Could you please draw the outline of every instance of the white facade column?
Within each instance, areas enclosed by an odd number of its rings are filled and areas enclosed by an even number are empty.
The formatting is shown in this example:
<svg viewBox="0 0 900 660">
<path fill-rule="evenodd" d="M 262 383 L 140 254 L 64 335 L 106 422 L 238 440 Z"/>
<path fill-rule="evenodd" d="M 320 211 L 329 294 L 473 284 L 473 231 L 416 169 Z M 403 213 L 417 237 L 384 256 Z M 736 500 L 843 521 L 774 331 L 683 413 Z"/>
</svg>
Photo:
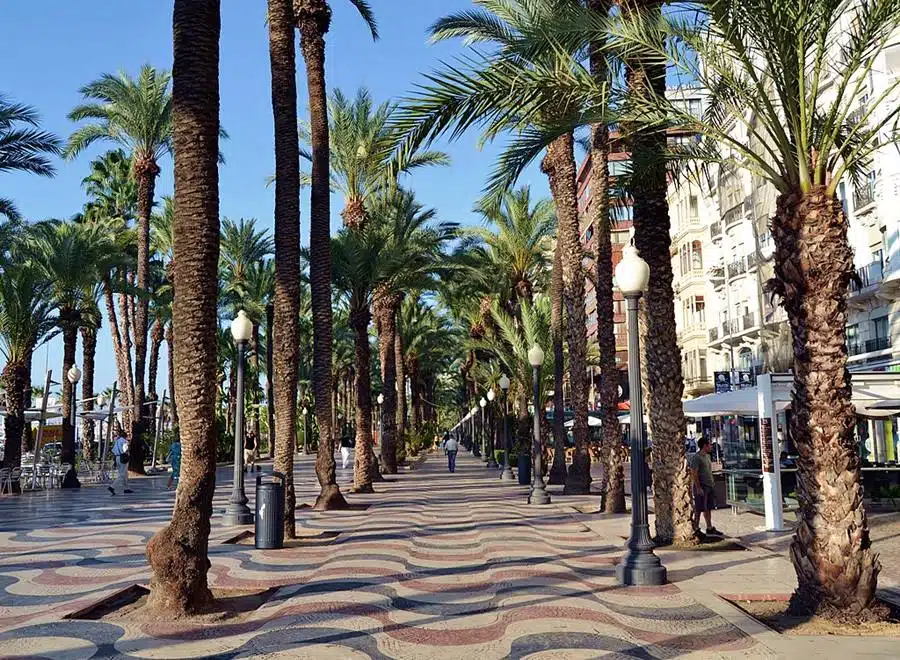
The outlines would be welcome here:
<svg viewBox="0 0 900 660">
<path fill-rule="evenodd" d="M 757 386 L 760 446 L 762 463 L 763 491 L 766 531 L 784 531 L 780 471 L 780 451 L 776 431 L 778 422 L 773 397 L 771 374 L 760 374 L 757 378 Z"/>
</svg>

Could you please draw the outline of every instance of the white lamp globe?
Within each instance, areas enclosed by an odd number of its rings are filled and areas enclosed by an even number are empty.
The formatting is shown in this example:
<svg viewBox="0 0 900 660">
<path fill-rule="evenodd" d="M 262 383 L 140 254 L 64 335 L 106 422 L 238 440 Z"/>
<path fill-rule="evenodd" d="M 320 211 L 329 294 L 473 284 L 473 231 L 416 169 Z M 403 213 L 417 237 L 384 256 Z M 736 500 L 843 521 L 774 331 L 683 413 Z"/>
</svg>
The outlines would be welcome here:
<svg viewBox="0 0 900 660">
<path fill-rule="evenodd" d="M 383 393 L 379 393 L 377 400 L 378 404 L 380 405 L 384 403 L 384 395 Z"/>
<path fill-rule="evenodd" d="M 308 413 L 308 409 L 305 407 L 303 407 L 302 410 L 302 415 L 305 417 Z"/>
<path fill-rule="evenodd" d="M 535 344 L 528 352 L 528 360 L 532 367 L 540 367 L 543 363 L 545 355 L 543 350 L 539 345 Z"/>
<path fill-rule="evenodd" d="M 493 389 L 492 389 L 487 392 L 487 397 L 488 401 L 492 401 L 494 400 L 496 395 Z"/>
<path fill-rule="evenodd" d="M 70 368 L 67 373 L 67 378 L 70 383 L 75 384 L 79 382 L 82 375 L 81 370 L 77 366 L 73 364 Z"/>
<path fill-rule="evenodd" d="M 482 397 L 479 402 L 480 407 L 483 408 L 486 406 L 487 402 L 484 397 Z"/>
<path fill-rule="evenodd" d="M 96 400 L 97 406 L 101 407 L 105 406 L 106 402 L 106 397 L 102 394 L 101 394 L 97 396 Z"/>
<path fill-rule="evenodd" d="M 235 342 L 240 343 L 249 341 L 252 333 L 252 323 L 246 314 L 244 310 L 240 310 L 236 318 L 231 323 L 231 333 Z"/>
<path fill-rule="evenodd" d="M 475 408 L 474 406 L 470 412 L 472 416 L 476 415 L 478 412 L 478 407 L 476 406 Z"/>
<path fill-rule="evenodd" d="M 647 289 L 650 273 L 648 264 L 642 259 L 634 246 L 628 245 L 623 248 L 623 255 L 621 260 L 615 268 L 615 280 L 623 295 L 635 295 L 643 293 Z"/>
<path fill-rule="evenodd" d="M 499 380 L 499 387 L 505 391 L 509 389 L 510 385 L 510 380 L 504 373 Z"/>
</svg>

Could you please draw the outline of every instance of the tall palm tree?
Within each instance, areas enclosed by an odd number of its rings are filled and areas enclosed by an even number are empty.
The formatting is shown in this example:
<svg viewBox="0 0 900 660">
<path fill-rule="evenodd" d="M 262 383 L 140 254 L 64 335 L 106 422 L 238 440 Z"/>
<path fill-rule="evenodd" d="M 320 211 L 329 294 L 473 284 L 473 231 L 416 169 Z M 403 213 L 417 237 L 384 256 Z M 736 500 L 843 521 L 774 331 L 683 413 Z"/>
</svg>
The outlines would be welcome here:
<svg viewBox="0 0 900 660">
<path fill-rule="evenodd" d="M 61 141 L 51 133 L 40 130 L 38 114 L 32 107 L 14 102 L 0 93 L 0 172 L 17 171 L 29 172 L 43 176 L 53 176 L 55 170 L 49 157 L 60 153 Z M 5 216 L 11 220 L 17 220 L 20 214 L 11 200 L 0 197 L 0 216 Z"/>
<path fill-rule="evenodd" d="M 331 10 L 327 0 L 293 0 L 293 13 L 300 36 L 301 51 L 305 62 L 310 118 L 310 158 L 311 162 L 310 277 L 314 338 L 313 363 L 313 386 L 317 424 L 319 429 L 319 440 L 316 469 L 321 491 L 316 506 L 323 508 L 343 505 L 343 500 L 337 487 L 333 454 L 334 442 L 330 393 L 331 357 L 332 340 L 330 206 L 330 164 L 327 95 L 325 76 L 325 36 L 330 28 Z M 377 38 L 376 23 L 367 0 L 350 0 L 369 26 L 373 37 Z M 292 120 L 296 131 L 296 112 Z M 298 162 L 294 167 L 298 174 L 299 166 Z M 295 397 L 288 405 L 294 405 Z"/>
<path fill-rule="evenodd" d="M 226 290 L 236 290 L 245 286 L 249 270 L 273 252 L 274 246 L 266 230 L 256 230 L 256 219 L 252 218 L 248 219 L 240 218 L 237 223 L 228 218 L 224 218 L 222 224 L 220 259 L 223 271 L 222 277 L 226 282 Z"/>
<path fill-rule="evenodd" d="M 5 390 L 5 402 L 6 410 L 4 420 L 5 442 L 3 466 L 9 468 L 20 467 L 25 423 L 24 413 L 31 395 L 31 359 L 35 348 L 52 335 L 58 321 L 53 314 L 53 305 L 48 294 L 49 284 L 38 268 L 29 263 L 5 265 L 0 284 L 0 350 L 6 362 L 0 378 Z"/>
<path fill-rule="evenodd" d="M 275 468 L 285 475 L 285 534 L 288 539 L 295 536 L 295 511 L 296 501 L 293 482 L 293 455 L 297 439 L 296 416 L 299 328 L 298 324 L 300 267 L 299 149 L 297 121 L 296 61 L 294 41 L 294 13 L 290 0 L 268 0 L 269 45 L 274 123 L 275 157 L 275 282 L 273 306 L 273 334 L 266 339 L 273 346 L 274 398 L 269 401 L 270 408 L 274 404 Z"/>
<path fill-rule="evenodd" d="M 70 136 L 63 155 L 71 160 L 96 141 L 105 140 L 119 144 L 128 151 L 137 188 L 137 261 L 136 286 L 146 292 L 150 283 L 150 228 L 156 180 L 160 172 L 158 161 L 172 149 L 172 96 L 169 90 L 170 74 L 164 71 L 158 71 L 148 64 L 142 67 L 136 80 L 123 71 L 119 75 L 105 74 L 79 89 L 86 102 L 70 111 L 69 119 L 78 122 L 90 120 Z M 141 295 L 136 302 L 134 321 L 134 383 L 131 467 L 142 470 L 143 454 L 139 438 L 143 429 L 142 420 L 145 391 L 145 374 L 147 350 L 149 297 Z"/>
<path fill-rule="evenodd" d="M 218 180 L 220 1 L 216 0 L 174 0 L 174 48 L 172 120 L 175 157 L 175 188 L 174 249 L 176 262 L 173 319 L 178 340 L 175 347 L 176 392 L 179 399 L 180 436 L 183 447 L 181 477 L 171 522 L 151 539 L 146 552 L 153 570 L 149 605 L 172 616 L 199 612 L 213 600 L 208 585 L 208 544 L 215 480 L 216 442 L 215 418 L 217 273 L 219 258 L 219 219 Z"/>
<path fill-rule="evenodd" d="M 111 239 L 96 227 L 68 222 L 47 221 L 33 226 L 27 237 L 26 254 L 49 284 L 48 292 L 57 311 L 57 321 L 63 338 L 62 393 L 62 445 L 60 461 L 72 467 L 63 482 L 63 487 L 79 487 L 75 466 L 75 429 L 71 422 L 73 385 L 66 376 L 75 362 L 79 329 L 84 323 L 84 314 L 92 314 L 95 307 L 95 286 L 98 272 L 111 250 Z"/>
</svg>

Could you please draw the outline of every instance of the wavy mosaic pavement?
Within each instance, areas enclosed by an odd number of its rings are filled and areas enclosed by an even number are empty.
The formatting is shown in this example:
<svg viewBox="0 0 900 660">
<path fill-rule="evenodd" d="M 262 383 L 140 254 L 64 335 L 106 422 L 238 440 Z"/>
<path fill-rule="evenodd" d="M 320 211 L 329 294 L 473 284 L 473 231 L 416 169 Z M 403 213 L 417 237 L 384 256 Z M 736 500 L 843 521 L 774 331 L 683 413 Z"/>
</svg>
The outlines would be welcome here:
<svg viewBox="0 0 900 660">
<path fill-rule="evenodd" d="M 353 497 L 354 502 L 371 504 L 368 509 L 326 513 L 298 510 L 298 523 L 306 538 L 293 547 L 271 552 L 223 542 L 237 532 L 213 519 L 210 581 L 215 588 L 243 590 L 278 587 L 273 597 L 243 621 L 201 625 L 195 623 L 63 620 L 68 615 L 120 589 L 150 579 L 144 555 L 146 542 L 166 520 L 174 497 L 160 487 L 165 478 L 139 480 L 134 499 L 108 498 L 98 487 L 1 499 L 0 508 L 0 658 L 17 657 L 67 659 L 124 657 L 145 658 L 478 658 L 580 658 L 771 657 L 754 640 L 675 586 L 623 589 L 615 584 L 614 566 L 621 553 L 621 539 L 602 540 L 560 507 L 524 507 L 524 488 L 504 485 L 477 460 L 461 456 L 457 474 L 447 474 L 437 456 L 415 471 L 378 486 L 376 495 Z M 312 501 L 311 461 L 297 469 L 298 501 Z M 223 507 L 231 487 L 222 471 L 216 506 Z"/>
</svg>

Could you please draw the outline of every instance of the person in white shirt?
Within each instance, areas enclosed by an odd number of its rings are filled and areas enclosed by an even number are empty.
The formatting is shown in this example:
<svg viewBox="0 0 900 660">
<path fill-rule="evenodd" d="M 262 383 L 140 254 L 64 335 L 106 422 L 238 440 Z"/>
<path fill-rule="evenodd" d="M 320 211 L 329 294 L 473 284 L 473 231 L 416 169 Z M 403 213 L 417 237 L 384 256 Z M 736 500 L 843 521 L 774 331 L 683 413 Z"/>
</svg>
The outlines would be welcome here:
<svg viewBox="0 0 900 660">
<path fill-rule="evenodd" d="M 455 473 L 456 459 L 458 451 L 458 443 L 454 436 L 448 435 L 444 442 L 444 447 L 448 460 L 448 472 Z"/>
<path fill-rule="evenodd" d="M 117 468 L 118 476 L 114 484 L 108 487 L 108 489 L 113 497 L 116 493 L 115 486 L 120 485 L 125 495 L 134 492 L 128 488 L 128 462 L 126 457 L 128 452 L 129 447 L 128 442 L 121 427 L 117 426 L 116 431 L 116 437 L 112 449 L 114 460 Z"/>
</svg>

